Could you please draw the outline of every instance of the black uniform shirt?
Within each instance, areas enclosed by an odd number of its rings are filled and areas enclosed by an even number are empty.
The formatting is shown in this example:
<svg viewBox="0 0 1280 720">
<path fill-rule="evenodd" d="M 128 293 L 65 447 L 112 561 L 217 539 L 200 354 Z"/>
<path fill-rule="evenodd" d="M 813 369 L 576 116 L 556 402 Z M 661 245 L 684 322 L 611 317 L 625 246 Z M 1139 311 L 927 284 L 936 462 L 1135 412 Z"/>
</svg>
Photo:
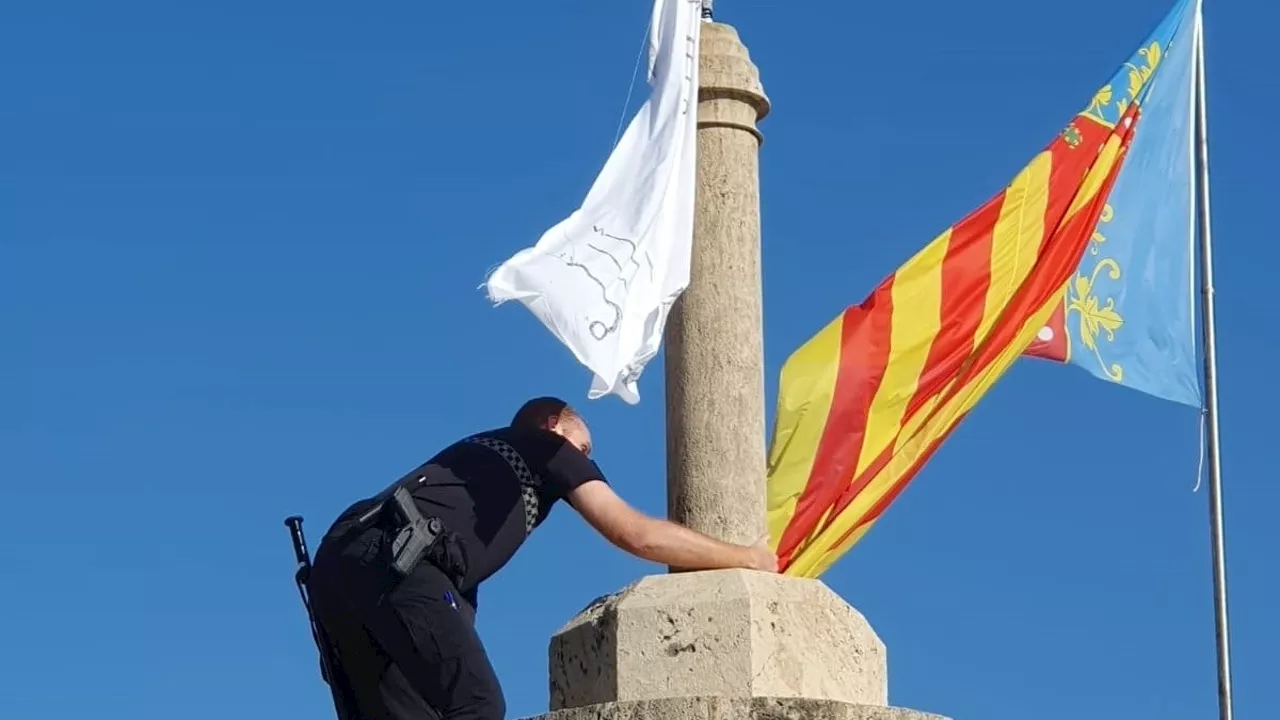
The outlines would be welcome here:
<svg viewBox="0 0 1280 720">
<path fill-rule="evenodd" d="M 468 554 L 468 573 L 459 590 L 472 597 L 478 585 L 505 565 L 537 526 L 545 520 L 555 503 L 586 482 L 605 479 L 597 464 L 560 435 L 547 431 L 521 431 L 509 427 L 479 433 L 451 445 L 414 471 L 413 476 L 422 479 L 409 485 L 423 515 L 439 517 L 446 527 L 458 535 Z"/>
</svg>

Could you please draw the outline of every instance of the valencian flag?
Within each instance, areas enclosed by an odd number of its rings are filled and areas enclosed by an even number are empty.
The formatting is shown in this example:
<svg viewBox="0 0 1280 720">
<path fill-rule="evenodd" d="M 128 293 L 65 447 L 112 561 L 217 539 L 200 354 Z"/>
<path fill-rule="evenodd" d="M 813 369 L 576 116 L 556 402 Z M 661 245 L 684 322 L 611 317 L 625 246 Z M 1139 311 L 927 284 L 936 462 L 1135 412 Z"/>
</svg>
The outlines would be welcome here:
<svg viewBox="0 0 1280 720">
<path fill-rule="evenodd" d="M 937 237 L 880 284 L 861 304 L 850 307 L 792 354 L 782 369 L 768 468 L 768 517 L 771 539 L 787 575 L 818 577 L 869 529 L 977 402 L 1023 354 L 1076 364 L 1105 378 L 1169 400 L 1198 405 L 1191 303 L 1191 61 L 1199 14 L 1198 1 L 1182 0 L 1082 111 L 1001 192 Z"/>
<path fill-rule="evenodd" d="M 1164 21 L 1149 44 L 1124 68 L 1125 79 L 1101 88 L 1086 112 L 1105 122 L 1113 122 L 1131 102 L 1141 99 L 1140 119 L 1132 144 L 1081 262 L 1053 314 L 1027 351 L 1027 355 L 1078 365 L 1097 377 L 1170 401 L 1199 408 L 1202 402 L 1195 333 L 1194 214 L 1193 42 L 1198 31 L 1198 3 L 1183 0 Z"/>
</svg>

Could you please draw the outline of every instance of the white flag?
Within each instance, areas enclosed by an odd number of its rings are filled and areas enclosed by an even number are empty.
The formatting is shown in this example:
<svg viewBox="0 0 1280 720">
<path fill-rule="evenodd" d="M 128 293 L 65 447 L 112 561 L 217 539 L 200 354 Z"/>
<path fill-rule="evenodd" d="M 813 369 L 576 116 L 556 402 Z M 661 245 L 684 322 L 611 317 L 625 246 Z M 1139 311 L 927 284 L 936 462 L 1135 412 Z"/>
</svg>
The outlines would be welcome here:
<svg viewBox="0 0 1280 720">
<path fill-rule="evenodd" d="M 655 0 L 650 38 L 650 97 L 632 120 L 578 210 L 545 232 L 536 244 L 514 255 L 490 275 L 486 288 L 492 301 L 520 300 L 594 375 L 588 396 L 593 400 L 612 393 L 632 404 L 639 402 L 637 381 L 647 362 L 657 354 L 669 309 L 689 282 L 695 192 L 698 67 L 701 0 Z"/>
</svg>

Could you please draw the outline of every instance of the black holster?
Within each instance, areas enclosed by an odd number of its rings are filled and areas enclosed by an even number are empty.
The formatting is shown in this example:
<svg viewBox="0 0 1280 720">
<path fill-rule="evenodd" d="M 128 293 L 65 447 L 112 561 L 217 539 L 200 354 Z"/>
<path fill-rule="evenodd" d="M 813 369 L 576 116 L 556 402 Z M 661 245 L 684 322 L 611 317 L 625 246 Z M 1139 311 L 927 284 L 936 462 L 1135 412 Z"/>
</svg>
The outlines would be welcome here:
<svg viewBox="0 0 1280 720">
<path fill-rule="evenodd" d="M 441 570 L 459 589 L 467 576 L 469 565 L 465 548 L 456 535 L 438 517 L 422 515 L 409 491 L 402 485 L 398 484 L 370 501 L 363 511 L 338 523 L 330 532 L 326 542 L 340 547 L 372 528 L 380 529 L 383 541 L 372 543 L 370 552 L 381 557 L 397 580 L 410 574 L 419 563 L 424 561 Z"/>
</svg>

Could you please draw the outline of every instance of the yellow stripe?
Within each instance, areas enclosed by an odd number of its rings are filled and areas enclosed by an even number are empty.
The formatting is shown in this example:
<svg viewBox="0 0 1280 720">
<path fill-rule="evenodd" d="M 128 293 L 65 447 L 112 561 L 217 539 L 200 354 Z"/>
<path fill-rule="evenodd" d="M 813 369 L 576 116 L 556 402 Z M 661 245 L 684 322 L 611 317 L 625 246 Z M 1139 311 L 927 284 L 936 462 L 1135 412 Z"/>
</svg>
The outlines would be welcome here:
<svg viewBox="0 0 1280 720">
<path fill-rule="evenodd" d="M 899 304 L 895 277 L 893 350 L 885 376 L 872 407 L 867 437 L 854 476 L 862 473 L 891 443 L 898 447 L 914 438 L 902 432 L 903 414 L 912 396 L 940 323 L 941 269 L 950 235 L 948 231 L 898 272 L 905 285 L 903 303 Z M 1034 265 L 1044 233 L 1044 221 L 1053 156 L 1044 151 L 1019 173 L 1006 191 L 993 233 L 990 278 L 983 317 L 974 344 L 986 336 Z M 795 559 L 795 565 L 803 565 L 801 557 L 840 537 L 858 522 L 863 514 L 893 486 L 882 471 L 827 528 Z M 908 424 L 918 427 L 936 402 L 937 394 L 920 409 Z M 901 351 L 898 342 L 899 331 L 906 335 Z M 929 339 L 921 342 L 923 331 L 930 331 Z"/>
<path fill-rule="evenodd" d="M 1044 233 L 1044 217 L 1047 210 L 1052 169 L 1052 154 L 1042 151 L 1016 178 L 1006 191 L 993 232 L 988 289 L 982 318 L 974 337 L 975 347 L 986 337 L 1007 306 L 1015 291 L 1025 280 L 1037 260 Z M 946 395 L 954 383 L 954 379 L 925 401 L 907 421 L 895 443 L 895 452 L 917 431 L 936 405 L 938 398 Z"/>
<path fill-rule="evenodd" d="M 975 405 L 1023 352 L 1053 312 L 1054 302 L 1049 302 L 1024 322 L 1015 339 L 984 372 L 957 393 L 921 430 L 904 443 L 902 451 L 897 453 L 826 531 L 796 557 L 787 573 L 804 577 L 817 577 L 854 543 L 845 542 L 836 547 L 831 547 L 841 536 L 859 524 L 874 505 L 891 490 L 895 483 L 916 461 L 923 450 L 955 424 L 956 420 Z M 869 529 L 869 523 L 866 528 L 858 528 L 855 537 Z"/>
<path fill-rule="evenodd" d="M 1117 159 L 1121 146 L 1121 138 L 1113 132 L 1099 152 L 1099 156 L 1082 182 L 1080 187 L 1062 222 L 1063 226 L 1070 221 L 1074 216 L 1095 198 L 1108 176 Z"/>
<path fill-rule="evenodd" d="M 1052 169 L 1052 154 L 1046 151 L 1039 154 L 1015 179 L 1006 192 L 993 233 L 990 266 L 990 279 L 983 316 L 975 336 L 975 345 L 980 343 L 989 333 L 1035 263 L 1045 232 L 1044 219 L 1049 197 L 1049 185 Z"/>
<path fill-rule="evenodd" d="M 908 439 L 916 434 L 935 408 L 940 398 L 946 396 L 957 379 L 953 378 L 936 393 L 928 397 L 912 415 L 903 426 L 902 431 L 896 439 L 895 443 L 894 452 L 898 452 Z"/>
<path fill-rule="evenodd" d="M 767 523 L 771 540 L 775 549 L 807 484 L 831 407 L 839 367 L 843 317 L 843 312 L 789 357 L 781 370 L 774 430 L 768 466 L 767 501 Z"/>
<path fill-rule="evenodd" d="M 1063 318 L 1063 332 L 1062 332 L 1065 349 L 1063 363 L 1066 364 L 1071 363 L 1072 353 L 1071 334 L 1066 329 L 1067 320 L 1065 311 L 1069 297 L 1069 289 L 1074 279 L 1069 279 L 1058 293 L 1058 302 L 1062 305 L 1064 313 Z"/>
<path fill-rule="evenodd" d="M 839 538 L 860 524 L 869 510 L 885 496 L 897 481 L 915 462 L 922 451 L 954 425 L 958 418 L 973 408 L 976 404 L 1027 348 L 1061 301 L 1061 296 L 1055 293 L 1045 304 L 1024 321 L 1014 339 L 985 370 L 960 391 L 935 415 L 916 432 L 900 436 L 893 456 L 884 469 L 874 477 L 838 518 L 795 557 L 787 574 L 809 577 L 818 577 L 870 528 L 870 524 L 855 531 L 851 539 L 833 547 Z M 1096 198 L 1106 178 L 1113 168 L 1120 150 L 1120 139 L 1113 135 L 1104 146 L 1073 200 L 1071 210 L 1059 225 L 1059 229 Z M 918 417 L 928 417 L 923 407 Z"/>
<path fill-rule="evenodd" d="M 831 552 L 823 556 L 808 577 L 818 577 L 832 564 L 855 544 L 862 539 L 875 524 L 877 520 L 870 520 L 857 527 L 846 540 Z"/>
<path fill-rule="evenodd" d="M 933 343 L 941 328 L 942 272 L 953 230 L 948 229 L 895 273 L 891 288 L 892 306 L 889 356 L 884 374 L 870 405 L 867 415 L 865 436 L 854 476 L 860 475 L 898 436 L 908 404 L 915 394 Z"/>
<path fill-rule="evenodd" d="M 1062 299 L 1057 293 L 1023 322 L 1013 340 L 984 371 L 962 388 L 935 416 L 917 426 L 913 418 L 896 440 L 894 456 L 835 521 L 803 548 L 787 571 L 792 576 L 817 577 L 868 531 L 873 523 L 862 523 L 868 511 L 881 500 L 934 440 L 947 432 L 963 414 L 969 411 L 1024 352 Z M 1044 233 L 1043 220 L 1048 201 L 1049 155 L 1044 152 L 1016 178 L 1005 200 L 993 240 L 992 265 L 992 288 L 988 294 L 983 320 L 975 343 L 984 339 L 1036 262 Z M 1114 135 L 1106 142 L 1073 199 L 1068 212 L 1056 229 L 1060 229 L 1095 198 L 1118 158 L 1121 140 Z M 915 417 L 925 418 L 939 396 L 934 396 Z M 1010 284 L 1008 289 L 996 289 L 997 277 Z M 835 546 L 836 541 L 852 530 L 851 536 Z M 1030 238 L 1023 233 L 1037 233 Z"/>
</svg>

